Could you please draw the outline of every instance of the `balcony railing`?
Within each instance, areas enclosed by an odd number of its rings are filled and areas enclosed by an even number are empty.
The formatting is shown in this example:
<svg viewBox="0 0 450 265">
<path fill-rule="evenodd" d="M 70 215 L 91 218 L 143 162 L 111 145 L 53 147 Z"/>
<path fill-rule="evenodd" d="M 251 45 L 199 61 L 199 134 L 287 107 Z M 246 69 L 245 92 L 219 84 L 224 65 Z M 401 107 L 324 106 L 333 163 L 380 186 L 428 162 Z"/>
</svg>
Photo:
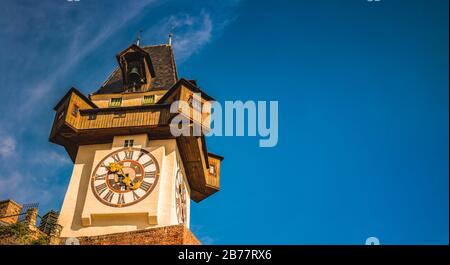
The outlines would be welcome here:
<svg viewBox="0 0 450 265">
<path fill-rule="evenodd" d="M 115 108 L 93 109 L 80 110 L 80 116 L 74 124 L 75 129 L 81 130 L 96 129 L 102 129 L 126 127 L 155 126 L 168 125 L 170 117 L 169 105 L 146 105 L 142 106 Z"/>
</svg>

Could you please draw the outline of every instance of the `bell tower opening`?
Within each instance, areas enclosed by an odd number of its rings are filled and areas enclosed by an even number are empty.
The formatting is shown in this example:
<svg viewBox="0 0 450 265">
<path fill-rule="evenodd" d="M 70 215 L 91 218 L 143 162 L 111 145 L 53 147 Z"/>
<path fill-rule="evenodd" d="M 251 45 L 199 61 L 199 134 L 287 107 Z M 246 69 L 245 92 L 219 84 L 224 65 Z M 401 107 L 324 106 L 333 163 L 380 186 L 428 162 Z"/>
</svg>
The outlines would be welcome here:
<svg viewBox="0 0 450 265">
<path fill-rule="evenodd" d="M 137 45 L 133 44 L 128 48 L 121 52 L 117 57 L 122 74 L 123 78 L 123 92 L 140 92 L 147 91 L 151 86 L 152 79 L 155 75 L 152 62 L 147 52 Z"/>
<path fill-rule="evenodd" d="M 127 69 L 126 78 L 127 82 L 125 85 L 130 91 L 128 92 L 137 92 L 141 90 L 142 85 L 147 83 L 145 72 L 145 65 L 144 60 L 142 55 L 138 53 L 130 53 L 124 58 L 127 62 Z"/>
</svg>

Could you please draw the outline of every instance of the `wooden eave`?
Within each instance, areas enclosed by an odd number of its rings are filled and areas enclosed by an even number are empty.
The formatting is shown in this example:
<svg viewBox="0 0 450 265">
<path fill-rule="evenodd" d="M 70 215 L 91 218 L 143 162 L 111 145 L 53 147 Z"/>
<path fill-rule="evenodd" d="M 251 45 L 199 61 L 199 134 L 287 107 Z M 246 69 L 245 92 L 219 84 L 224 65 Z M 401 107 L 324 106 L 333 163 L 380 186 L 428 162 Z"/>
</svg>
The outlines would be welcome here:
<svg viewBox="0 0 450 265">
<path fill-rule="evenodd" d="M 119 107 L 102 108 L 90 109 L 84 109 L 80 110 L 80 114 L 83 115 L 94 114 L 101 113 L 118 112 L 125 111 L 144 110 L 159 109 L 170 108 L 170 104 L 150 104 L 148 105 L 131 106 Z"/>
<path fill-rule="evenodd" d="M 72 92 L 76 94 L 86 101 L 86 103 L 90 105 L 93 108 L 98 108 L 98 106 L 94 103 L 82 93 L 77 89 L 75 87 L 71 87 L 66 93 L 61 100 L 57 103 L 53 109 L 56 111 L 65 101 L 71 94 Z"/>
<path fill-rule="evenodd" d="M 92 102 L 92 98 L 93 96 L 110 97 L 116 97 L 119 95 L 130 95 L 141 96 L 149 94 L 153 94 L 156 92 L 160 92 L 165 93 L 168 91 L 166 90 L 159 89 L 160 90 L 137 91 L 137 92 L 124 91 L 119 93 L 99 94 L 92 93 L 88 95 L 88 97 Z"/>
<path fill-rule="evenodd" d="M 201 93 L 201 96 L 206 99 L 210 101 L 215 101 L 215 99 L 204 92 L 199 88 L 187 80 L 183 78 L 180 79 L 160 98 L 157 103 L 162 103 L 171 95 L 182 85 L 186 86 L 194 92 L 199 93 Z"/>
<path fill-rule="evenodd" d="M 208 156 L 209 156 L 217 159 L 221 161 L 224 160 L 224 157 L 210 152 L 209 151 Z"/>
</svg>

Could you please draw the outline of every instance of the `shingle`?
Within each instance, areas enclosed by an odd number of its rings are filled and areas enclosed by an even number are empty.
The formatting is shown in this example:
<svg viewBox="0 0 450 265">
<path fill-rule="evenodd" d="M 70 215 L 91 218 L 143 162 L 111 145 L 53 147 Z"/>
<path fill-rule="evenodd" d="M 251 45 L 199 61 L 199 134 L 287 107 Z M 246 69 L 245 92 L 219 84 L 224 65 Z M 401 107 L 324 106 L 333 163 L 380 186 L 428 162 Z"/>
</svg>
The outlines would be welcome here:
<svg viewBox="0 0 450 265">
<path fill-rule="evenodd" d="M 168 90 L 177 82 L 177 78 L 176 67 L 171 46 L 167 45 L 159 45 L 157 46 L 152 46 L 142 47 L 149 55 L 155 71 L 155 76 L 152 81 L 152 84 L 150 90 Z M 93 94 L 100 94 L 119 93 L 123 92 L 123 83 L 121 70 L 118 66 L 108 78 L 105 82 L 100 89 L 99 89 Z"/>
</svg>

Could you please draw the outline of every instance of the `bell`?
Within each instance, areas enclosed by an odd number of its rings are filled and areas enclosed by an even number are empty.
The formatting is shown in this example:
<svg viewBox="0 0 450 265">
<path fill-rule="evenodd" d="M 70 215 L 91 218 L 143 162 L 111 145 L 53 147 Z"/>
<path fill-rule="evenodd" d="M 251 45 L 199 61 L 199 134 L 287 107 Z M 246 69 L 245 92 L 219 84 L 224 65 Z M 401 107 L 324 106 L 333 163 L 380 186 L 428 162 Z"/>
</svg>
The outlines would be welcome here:
<svg viewBox="0 0 450 265">
<path fill-rule="evenodd" d="M 133 82 L 138 83 L 141 79 L 139 71 L 137 66 L 133 66 L 130 71 L 129 74 L 129 78 L 131 82 Z"/>
</svg>

